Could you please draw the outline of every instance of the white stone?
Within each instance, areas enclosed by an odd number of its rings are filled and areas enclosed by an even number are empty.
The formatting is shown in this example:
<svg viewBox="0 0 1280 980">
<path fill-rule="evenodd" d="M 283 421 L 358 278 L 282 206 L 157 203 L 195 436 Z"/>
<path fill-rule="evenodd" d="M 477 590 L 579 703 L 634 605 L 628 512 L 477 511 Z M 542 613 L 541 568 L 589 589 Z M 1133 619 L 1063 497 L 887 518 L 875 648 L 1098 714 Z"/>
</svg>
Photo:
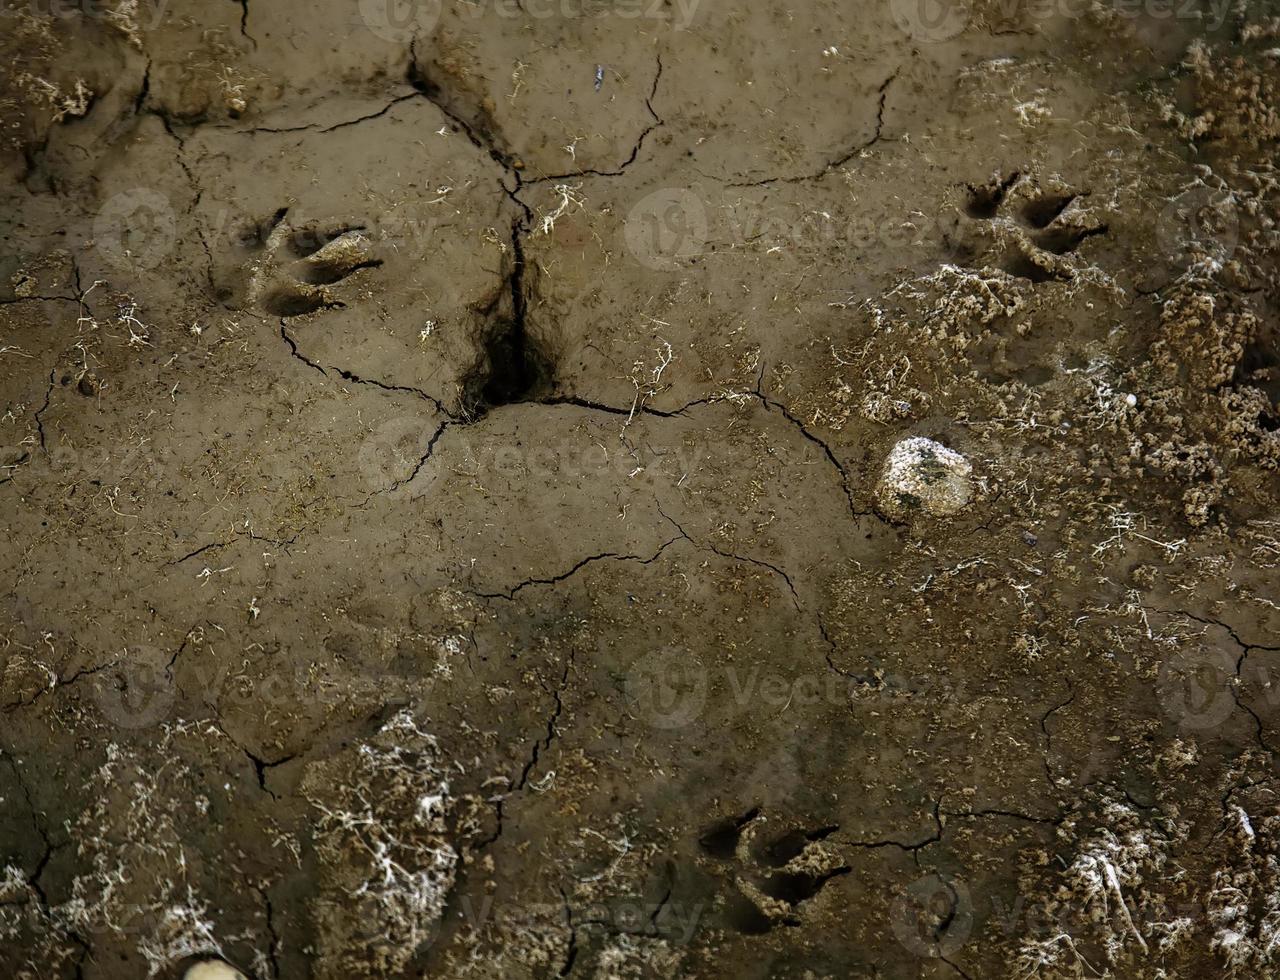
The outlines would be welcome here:
<svg viewBox="0 0 1280 980">
<path fill-rule="evenodd" d="M 222 960 L 207 960 L 193 965 L 187 970 L 184 976 L 184 980 L 246 980 L 243 974 Z"/>
<path fill-rule="evenodd" d="M 972 467 L 964 456 L 928 438 L 912 437 L 899 442 L 889 454 L 876 493 L 879 510 L 890 520 L 903 521 L 922 511 L 936 517 L 949 517 L 959 512 L 970 502 L 972 495 Z"/>
</svg>

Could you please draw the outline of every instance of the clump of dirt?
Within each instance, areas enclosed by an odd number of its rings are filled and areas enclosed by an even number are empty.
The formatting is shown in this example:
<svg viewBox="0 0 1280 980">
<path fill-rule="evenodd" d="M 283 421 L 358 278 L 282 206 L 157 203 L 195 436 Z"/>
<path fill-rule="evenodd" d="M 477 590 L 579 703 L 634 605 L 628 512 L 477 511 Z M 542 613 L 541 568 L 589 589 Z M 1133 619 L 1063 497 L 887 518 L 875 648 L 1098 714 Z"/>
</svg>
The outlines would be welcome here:
<svg viewBox="0 0 1280 980">
<path fill-rule="evenodd" d="M 454 805 L 435 739 L 420 728 L 409 711 L 395 714 L 371 739 L 335 757 L 308 766 L 299 789 L 315 810 L 315 849 L 321 864 L 320 891 L 312 902 L 318 945 L 315 972 L 320 977 L 378 976 L 404 970 L 433 938 L 448 895 L 454 884 L 459 857 L 449 839 L 446 822 Z"/>
<path fill-rule="evenodd" d="M 1241 25 L 1236 49 L 1206 40 L 1195 40 L 1187 50 L 1184 66 L 1193 84 L 1193 114 L 1181 114 L 1170 105 L 1168 114 L 1186 138 L 1199 141 L 1229 141 L 1261 145 L 1280 138 L 1280 90 L 1275 73 L 1276 42 L 1280 37 L 1280 22 L 1274 18 Z"/>
</svg>

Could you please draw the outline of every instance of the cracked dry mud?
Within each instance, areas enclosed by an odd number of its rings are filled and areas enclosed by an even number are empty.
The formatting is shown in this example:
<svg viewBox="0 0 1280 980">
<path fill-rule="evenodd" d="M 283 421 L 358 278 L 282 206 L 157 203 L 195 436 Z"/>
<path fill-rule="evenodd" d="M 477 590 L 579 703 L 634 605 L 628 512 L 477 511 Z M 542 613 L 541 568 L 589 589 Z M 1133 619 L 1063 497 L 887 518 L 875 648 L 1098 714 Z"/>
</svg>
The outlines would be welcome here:
<svg viewBox="0 0 1280 980">
<path fill-rule="evenodd" d="M 1280 975 L 1280 705 L 1273 676 L 1280 650 L 1278 230 L 1279 11 L 1185 4 L 1173 18 L 1104 3 L 1047 16 L 1042 6 L 972 3 L 963 23 L 912 22 L 912 3 L 698 4 L 419 4 L 406 20 L 371 2 L 106 3 L 57 13 L 8 2 L 0 42 L 4 191 L 0 267 L 0 977 L 179 978 L 195 963 L 222 960 L 254 980 L 312 977 L 1154 978 Z"/>
</svg>

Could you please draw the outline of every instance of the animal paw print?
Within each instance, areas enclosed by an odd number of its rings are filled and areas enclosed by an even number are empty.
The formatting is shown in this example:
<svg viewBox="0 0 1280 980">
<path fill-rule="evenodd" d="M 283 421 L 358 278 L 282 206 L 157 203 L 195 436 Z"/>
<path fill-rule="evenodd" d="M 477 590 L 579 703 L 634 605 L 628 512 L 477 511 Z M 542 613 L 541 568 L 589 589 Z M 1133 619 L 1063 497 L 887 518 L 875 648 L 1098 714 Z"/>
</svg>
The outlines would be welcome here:
<svg viewBox="0 0 1280 980">
<path fill-rule="evenodd" d="M 799 926 L 802 905 L 815 898 L 828 882 L 851 871 L 826 840 L 839 829 L 834 825 L 807 829 L 793 824 L 773 829 L 758 807 L 745 814 L 716 823 L 699 838 L 700 849 L 722 879 L 730 880 L 733 886 L 726 903 L 730 926 L 747 935 L 763 935 L 779 925 Z"/>
<path fill-rule="evenodd" d="M 1086 239 L 1108 233 L 1108 228 L 1082 202 L 1087 195 L 1072 191 L 1055 181 L 1043 185 L 1032 177 L 1015 172 L 1004 178 L 996 177 L 984 185 L 968 185 L 963 211 L 964 215 L 946 241 L 960 263 L 972 267 L 995 266 L 1013 276 L 1036 283 L 1071 280 L 1080 271 L 1080 264 L 1072 256 Z"/>
<path fill-rule="evenodd" d="M 251 279 L 250 299 L 267 313 L 282 317 L 297 317 L 325 309 L 343 308 L 346 304 L 334 295 L 333 287 L 359 270 L 381 266 L 383 261 L 375 257 L 372 243 L 363 233 L 365 229 L 359 225 L 291 226 L 285 221 L 286 209 L 279 212 L 264 244 L 262 256 Z"/>
</svg>

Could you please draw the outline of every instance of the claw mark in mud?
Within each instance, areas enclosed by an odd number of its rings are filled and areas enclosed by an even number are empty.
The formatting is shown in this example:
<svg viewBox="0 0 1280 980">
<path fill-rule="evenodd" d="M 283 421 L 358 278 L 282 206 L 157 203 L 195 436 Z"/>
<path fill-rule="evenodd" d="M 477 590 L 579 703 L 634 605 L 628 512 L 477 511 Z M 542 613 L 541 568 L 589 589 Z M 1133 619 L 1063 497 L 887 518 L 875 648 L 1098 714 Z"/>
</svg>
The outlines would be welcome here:
<svg viewBox="0 0 1280 980">
<path fill-rule="evenodd" d="M 297 258 L 285 270 L 286 274 L 266 290 L 261 305 L 266 312 L 285 318 L 301 316 L 324 309 L 343 308 L 345 304 L 331 296 L 326 287 L 339 283 L 361 270 L 379 268 L 384 262 L 373 256 L 371 243 L 362 236 L 360 227 L 342 227 L 330 234 L 314 229 L 297 229 L 284 240 Z M 273 259 L 279 250 L 273 250 Z"/>
<path fill-rule="evenodd" d="M 721 821 L 707 829 L 699 839 L 700 846 L 709 854 L 722 860 L 728 860 L 734 857 L 743 829 L 760 815 L 760 807 L 755 807 L 740 816 Z"/>
<path fill-rule="evenodd" d="M 1005 178 L 996 177 L 982 185 L 968 185 L 962 212 L 968 220 L 968 225 L 945 237 L 944 242 L 960 263 L 974 268 L 993 264 L 1012 276 L 1038 284 L 1050 281 L 1070 281 L 1077 273 L 1077 267 L 1063 258 L 1071 255 L 1089 238 L 1107 234 L 1108 226 L 1087 217 L 1083 209 L 1071 209 L 1084 195 L 1074 192 L 1048 192 L 1035 189 L 1035 179 L 1015 170 Z"/>
<path fill-rule="evenodd" d="M 837 824 L 814 827 L 793 826 L 782 833 L 764 837 L 759 829 L 767 822 L 758 820 L 762 812 L 758 806 L 739 816 L 731 817 L 713 824 L 697 840 L 718 876 L 730 879 L 734 887 L 725 906 L 730 926 L 745 935 L 763 935 L 779 925 L 796 926 L 800 924 L 799 911 L 803 904 L 814 899 L 830 881 L 851 872 L 851 867 L 843 862 L 836 850 L 821 843 L 839 830 Z"/>
<path fill-rule="evenodd" d="M 968 185 L 968 194 L 965 210 L 969 217 L 980 220 L 994 219 L 1010 188 L 1015 185 L 1022 175 L 1019 171 L 1014 171 L 1004 180 L 994 180 L 985 185 L 978 186 Z"/>
</svg>

